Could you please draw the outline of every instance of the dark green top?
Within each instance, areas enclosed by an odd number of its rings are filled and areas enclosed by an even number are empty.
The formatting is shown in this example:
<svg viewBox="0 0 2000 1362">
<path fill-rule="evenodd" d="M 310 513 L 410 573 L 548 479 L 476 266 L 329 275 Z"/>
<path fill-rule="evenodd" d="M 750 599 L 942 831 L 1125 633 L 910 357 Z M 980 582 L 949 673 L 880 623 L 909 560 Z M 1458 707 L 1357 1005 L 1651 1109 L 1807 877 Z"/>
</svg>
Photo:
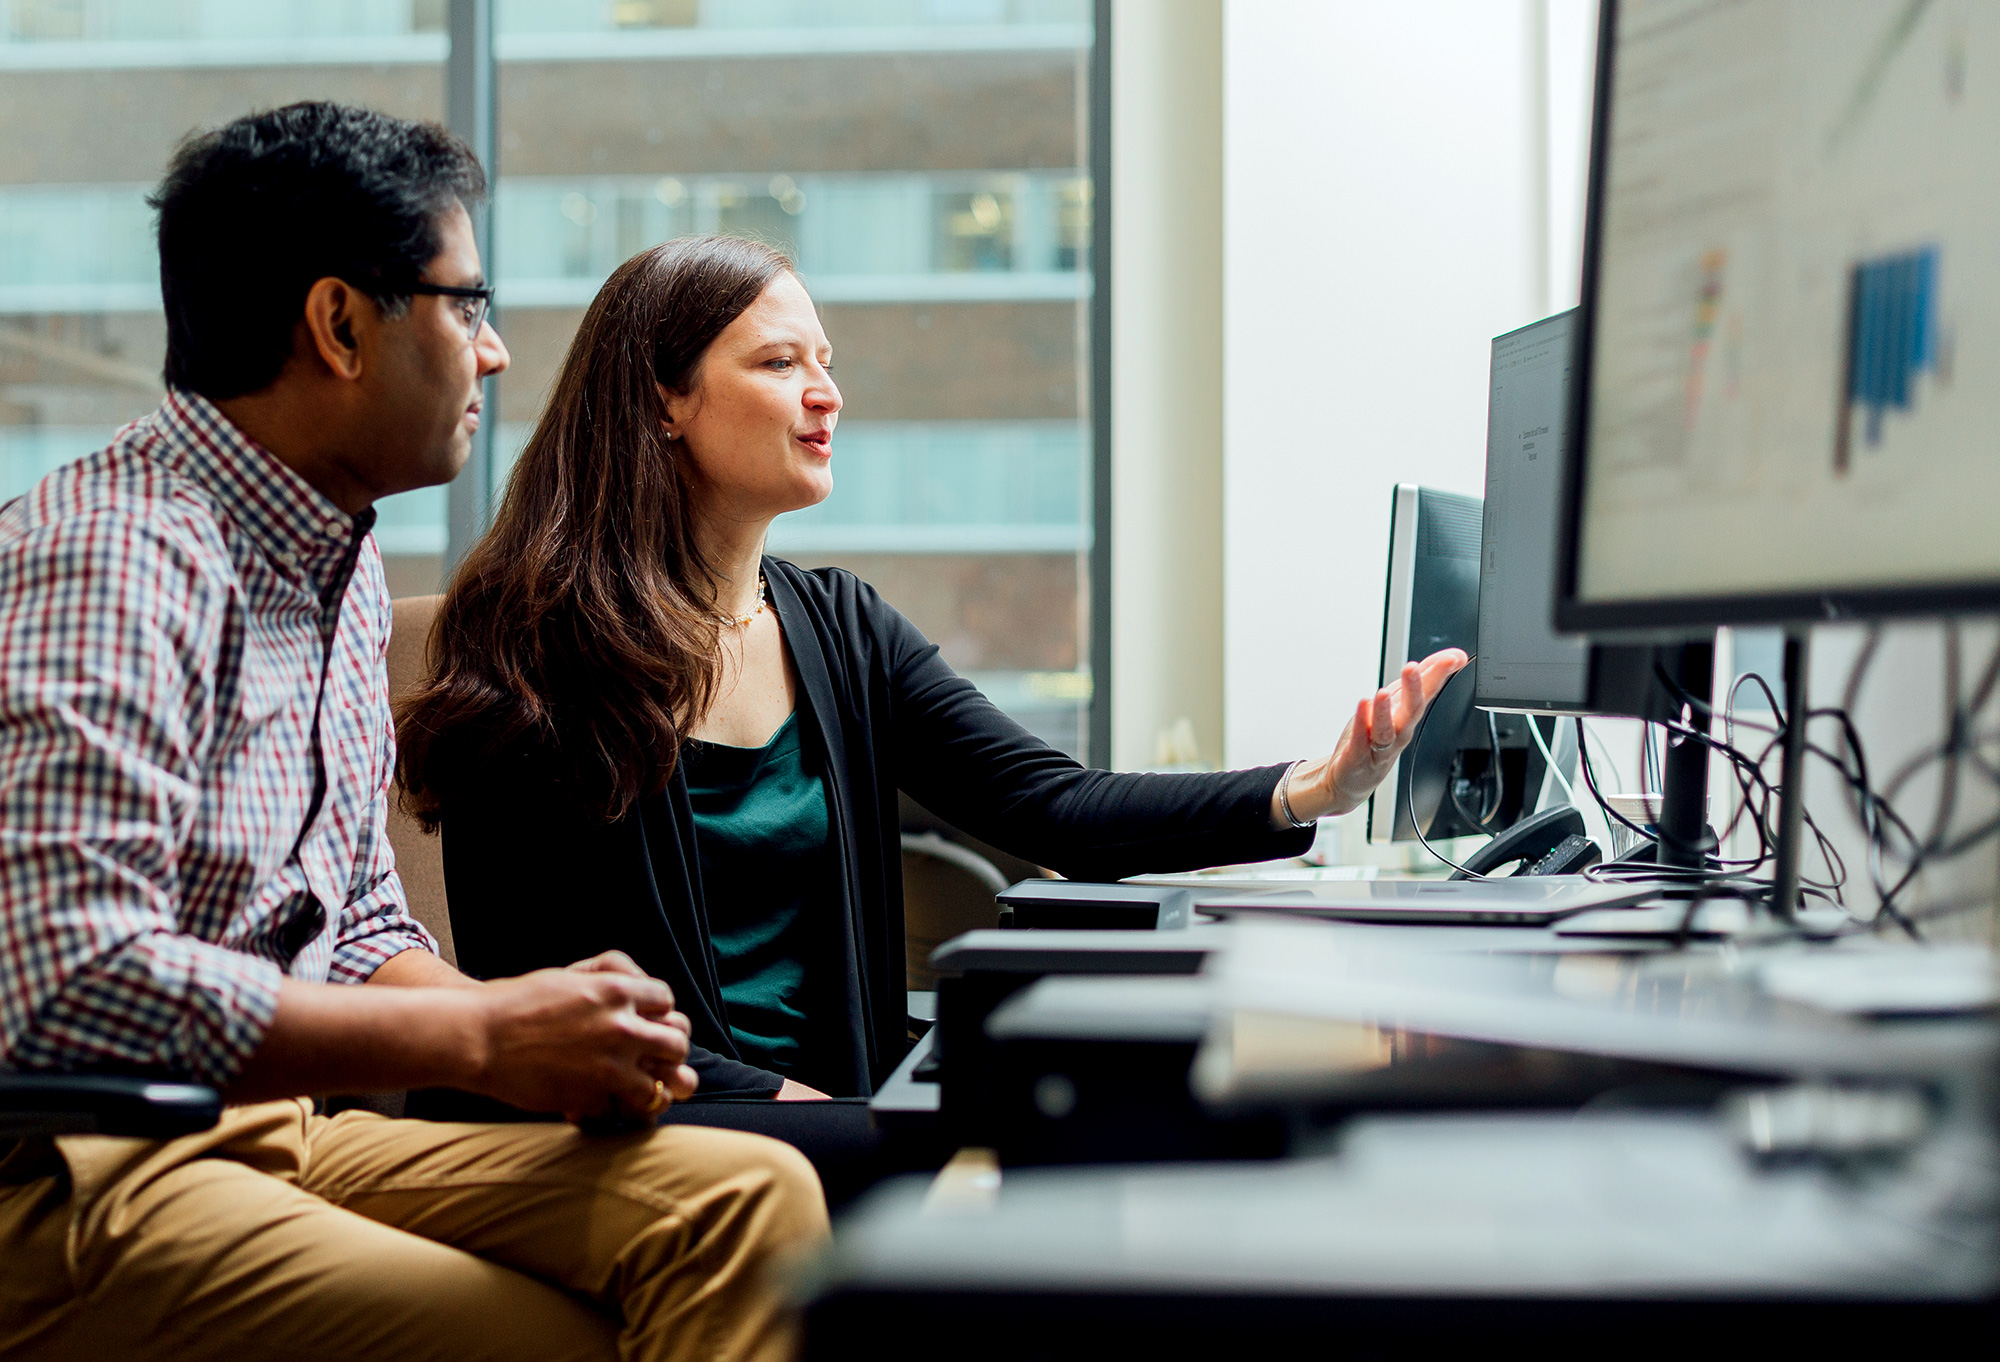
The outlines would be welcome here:
<svg viewBox="0 0 2000 1362">
<path fill-rule="evenodd" d="M 806 938 L 811 904 L 826 900 L 830 893 L 829 820 L 824 780 L 806 764 L 795 711 L 764 746 L 753 749 L 689 740 L 683 752 L 704 899 L 729 1026 L 745 1062 L 785 1075 L 797 1071 L 806 1027 Z"/>
</svg>

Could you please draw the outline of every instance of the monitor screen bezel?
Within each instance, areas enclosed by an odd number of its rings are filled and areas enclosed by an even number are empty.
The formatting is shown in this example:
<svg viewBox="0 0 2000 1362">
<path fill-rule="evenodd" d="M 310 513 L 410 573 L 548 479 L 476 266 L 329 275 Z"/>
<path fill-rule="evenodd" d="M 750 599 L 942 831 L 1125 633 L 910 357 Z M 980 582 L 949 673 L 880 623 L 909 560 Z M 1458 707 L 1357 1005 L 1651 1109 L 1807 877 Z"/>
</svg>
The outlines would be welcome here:
<svg viewBox="0 0 2000 1362">
<path fill-rule="evenodd" d="M 1937 582 L 1906 586 L 1836 586 L 1825 589 L 1592 601 L 1581 598 L 1578 588 L 1585 473 L 1583 450 L 1589 429 L 1610 115 L 1619 0 L 1600 0 L 1591 146 L 1589 155 L 1580 303 L 1577 312 L 1569 427 L 1564 445 L 1555 620 L 1558 631 L 1607 638 L 1670 640 L 1691 638 L 1722 625 L 1797 625 L 1885 617 L 1985 611 L 2000 607 L 2000 578 L 1976 582 Z"/>
</svg>

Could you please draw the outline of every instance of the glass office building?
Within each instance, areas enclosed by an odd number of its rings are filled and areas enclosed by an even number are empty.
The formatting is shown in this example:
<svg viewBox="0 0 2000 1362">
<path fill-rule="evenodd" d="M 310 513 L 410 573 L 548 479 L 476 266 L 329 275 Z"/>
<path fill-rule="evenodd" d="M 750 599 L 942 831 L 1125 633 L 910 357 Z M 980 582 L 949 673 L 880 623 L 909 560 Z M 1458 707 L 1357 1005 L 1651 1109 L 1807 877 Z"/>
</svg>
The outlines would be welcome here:
<svg viewBox="0 0 2000 1362">
<path fill-rule="evenodd" d="M 494 486 L 527 433 L 584 307 L 615 264 L 650 244 L 697 231 L 751 235 L 789 250 L 822 308 L 845 397 L 830 500 L 777 522 L 771 549 L 802 564 L 851 567 L 918 623 L 954 665 L 1044 737 L 1081 756 L 1090 695 L 1088 608 L 1093 476 L 1089 396 L 1092 192 L 1086 147 L 1093 7 L 1075 0 L 499 0 L 494 261 L 500 325 L 515 361 L 501 381 Z M 95 446 L 157 402 L 164 336 L 146 194 L 181 134 L 246 112 L 305 98 L 337 98 L 416 118 L 444 116 L 446 0 L 0 0 L 0 274 L 0 500 Z M 440 487 L 384 502 L 378 535 L 397 595 L 436 591 L 447 551 L 446 494 Z"/>
</svg>

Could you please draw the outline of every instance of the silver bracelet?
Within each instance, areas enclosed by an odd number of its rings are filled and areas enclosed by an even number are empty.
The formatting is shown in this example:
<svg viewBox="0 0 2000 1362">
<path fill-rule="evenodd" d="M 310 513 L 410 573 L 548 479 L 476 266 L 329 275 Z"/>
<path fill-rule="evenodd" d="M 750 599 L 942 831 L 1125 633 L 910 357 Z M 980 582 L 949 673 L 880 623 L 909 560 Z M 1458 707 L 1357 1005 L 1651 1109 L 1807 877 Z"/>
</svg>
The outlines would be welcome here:
<svg viewBox="0 0 2000 1362">
<path fill-rule="evenodd" d="M 1294 830 L 1311 826 L 1317 820 L 1301 820 L 1295 813 L 1291 805 L 1288 790 L 1290 780 L 1297 767 L 1304 764 L 1304 759 L 1294 762 L 1287 768 L 1278 785 L 1278 797 L 1281 814 Z"/>
</svg>

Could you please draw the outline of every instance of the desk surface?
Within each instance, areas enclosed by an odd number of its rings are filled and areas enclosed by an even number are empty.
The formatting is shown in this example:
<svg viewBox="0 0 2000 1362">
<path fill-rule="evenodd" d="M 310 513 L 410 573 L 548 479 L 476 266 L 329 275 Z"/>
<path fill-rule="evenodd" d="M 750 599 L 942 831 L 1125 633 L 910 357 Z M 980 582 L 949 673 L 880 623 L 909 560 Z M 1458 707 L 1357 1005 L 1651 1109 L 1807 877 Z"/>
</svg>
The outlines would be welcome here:
<svg viewBox="0 0 2000 1362">
<path fill-rule="evenodd" d="M 1720 1122 L 1701 1116 L 1618 1114 L 1555 1117 L 1467 1116 L 1368 1119 L 1349 1128 L 1338 1154 L 1269 1163 L 1008 1171 L 992 1209 L 975 1215 L 922 1215 L 920 1183 L 878 1191 L 842 1233 L 838 1258 L 844 1284 L 993 1292 L 1048 1290 L 1435 1296 L 1473 1295 L 1587 1299 L 1640 1295 L 1978 1300 L 2000 1283 L 1989 1241 L 1994 1160 L 1989 1140 L 1945 1130 L 1902 1165 L 1858 1173 L 1808 1165 L 1765 1166 L 1752 1161 Z"/>
</svg>

